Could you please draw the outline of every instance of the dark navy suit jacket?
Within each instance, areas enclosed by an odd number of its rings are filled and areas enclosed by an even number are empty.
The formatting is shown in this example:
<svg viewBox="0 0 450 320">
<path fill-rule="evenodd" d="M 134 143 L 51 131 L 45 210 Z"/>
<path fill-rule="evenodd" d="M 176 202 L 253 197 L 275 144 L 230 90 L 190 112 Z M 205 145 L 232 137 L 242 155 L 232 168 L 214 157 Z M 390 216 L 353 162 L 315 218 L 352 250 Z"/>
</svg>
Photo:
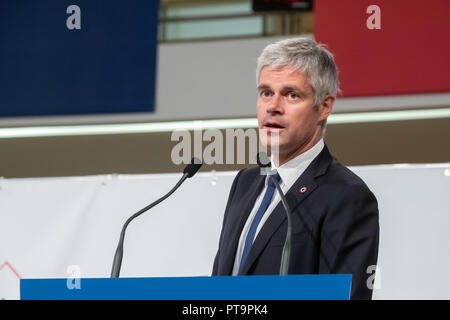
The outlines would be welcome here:
<svg viewBox="0 0 450 320">
<path fill-rule="evenodd" d="M 313 161 L 285 195 L 292 211 L 292 243 L 289 274 L 316 274 L 325 273 L 352 274 L 352 282 L 351 299 L 371 299 L 372 291 L 368 287 L 369 278 L 373 273 L 373 268 L 368 271 L 368 267 L 377 263 L 379 236 L 379 224 L 377 200 L 373 194 L 359 177 L 332 157 L 326 145 L 321 152 Z M 260 168 L 256 167 L 239 171 L 232 185 L 225 211 L 218 251 L 215 258 L 212 275 L 231 275 L 239 239 L 243 228 L 257 197 L 264 187 L 265 176 L 260 174 Z M 279 273 L 282 250 L 285 241 L 287 226 L 286 212 L 280 202 L 263 225 L 254 242 L 245 264 L 243 273 L 247 275 L 266 275 Z"/>
</svg>

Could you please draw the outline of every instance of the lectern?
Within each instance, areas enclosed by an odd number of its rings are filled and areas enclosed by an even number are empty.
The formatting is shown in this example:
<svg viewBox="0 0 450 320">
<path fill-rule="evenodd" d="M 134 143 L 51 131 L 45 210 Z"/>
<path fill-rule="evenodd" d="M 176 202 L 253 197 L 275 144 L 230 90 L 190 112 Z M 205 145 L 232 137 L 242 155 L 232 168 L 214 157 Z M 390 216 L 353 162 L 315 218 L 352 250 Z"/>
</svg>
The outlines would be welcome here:
<svg viewBox="0 0 450 320">
<path fill-rule="evenodd" d="M 325 275 L 247 276 L 184 277 L 146 278 L 84 278 L 76 280 L 79 285 L 74 286 L 74 279 L 20 279 L 20 294 L 22 300 L 346 300 L 350 299 L 351 281 L 351 275 L 345 274 Z"/>
</svg>

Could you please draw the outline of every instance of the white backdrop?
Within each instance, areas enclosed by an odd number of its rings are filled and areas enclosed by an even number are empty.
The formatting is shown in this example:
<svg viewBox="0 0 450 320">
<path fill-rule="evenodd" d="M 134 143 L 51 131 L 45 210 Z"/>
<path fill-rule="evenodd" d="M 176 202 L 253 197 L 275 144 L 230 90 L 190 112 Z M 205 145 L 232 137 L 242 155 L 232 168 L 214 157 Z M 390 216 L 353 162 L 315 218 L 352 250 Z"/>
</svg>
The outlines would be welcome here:
<svg viewBox="0 0 450 320">
<path fill-rule="evenodd" d="M 122 225 L 129 216 L 167 192 L 180 179 L 180 174 L 157 174 L 153 175 L 120 175 L 27 179 L 0 179 L 0 298 L 13 299 L 19 297 L 18 278 L 68 278 L 68 266 L 75 265 L 80 267 L 81 277 L 109 277 L 113 257 Z M 429 165 L 398 165 L 354 167 L 350 168 L 363 178 L 378 198 L 380 211 L 379 288 L 374 291 L 374 299 L 450 299 L 450 273 L 450 163 Z M 210 275 L 228 192 L 236 172 L 209 172 L 199 174 L 188 180 L 167 200 L 132 222 L 127 230 L 121 276 L 128 277 Z"/>
</svg>

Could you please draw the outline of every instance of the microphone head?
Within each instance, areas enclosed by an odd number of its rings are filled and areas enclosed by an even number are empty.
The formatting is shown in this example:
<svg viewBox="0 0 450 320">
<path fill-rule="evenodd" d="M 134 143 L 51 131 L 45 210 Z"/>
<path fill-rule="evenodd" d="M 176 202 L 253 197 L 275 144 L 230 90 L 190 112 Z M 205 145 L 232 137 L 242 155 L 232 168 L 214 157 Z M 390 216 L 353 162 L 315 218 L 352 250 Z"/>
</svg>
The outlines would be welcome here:
<svg viewBox="0 0 450 320">
<path fill-rule="evenodd" d="M 195 175 L 202 165 L 202 164 L 201 160 L 195 157 L 193 159 L 192 157 L 191 163 L 186 166 L 183 172 L 183 174 L 187 174 L 187 177 L 190 178 Z"/>
<path fill-rule="evenodd" d="M 266 168 L 271 166 L 271 163 L 269 158 L 265 152 L 259 152 L 257 155 L 257 162 L 258 166 L 262 168 Z"/>
</svg>

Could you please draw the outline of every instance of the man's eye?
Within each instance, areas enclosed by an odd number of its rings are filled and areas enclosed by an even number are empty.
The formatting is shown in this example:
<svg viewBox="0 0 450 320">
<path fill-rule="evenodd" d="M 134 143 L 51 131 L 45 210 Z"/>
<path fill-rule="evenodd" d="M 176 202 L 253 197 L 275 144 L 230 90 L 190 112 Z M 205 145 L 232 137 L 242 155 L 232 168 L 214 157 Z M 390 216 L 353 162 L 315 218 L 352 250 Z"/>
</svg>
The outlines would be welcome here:
<svg viewBox="0 0 450 320">
<path fill-rule="evenodd" d="M 298 98 L 300 97 L 295 93 L 291 92 L 292 93 L 289 93 L 288 97 L 293 100 L 297 99 Z"/>
<path fill-rule="evenodd" d="M 269 91 L 261 91 L 260 96 L 265 97 L 270 97 L 270 95 L 271 95 Z"/>
</svg>

